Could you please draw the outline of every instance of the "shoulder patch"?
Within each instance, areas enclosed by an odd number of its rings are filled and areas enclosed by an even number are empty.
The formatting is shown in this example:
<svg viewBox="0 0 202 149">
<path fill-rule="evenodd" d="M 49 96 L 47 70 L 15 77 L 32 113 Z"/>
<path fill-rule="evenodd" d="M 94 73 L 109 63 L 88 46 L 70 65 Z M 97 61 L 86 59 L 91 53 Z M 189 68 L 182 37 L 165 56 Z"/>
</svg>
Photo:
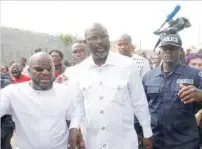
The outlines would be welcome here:
<svg viewBox="0 0 202 149">
<path fill-rule="evenodd" d="M 201 78 L 202 76 L 202 72 L 201 70 L 198 74 Z"/>
</svg>

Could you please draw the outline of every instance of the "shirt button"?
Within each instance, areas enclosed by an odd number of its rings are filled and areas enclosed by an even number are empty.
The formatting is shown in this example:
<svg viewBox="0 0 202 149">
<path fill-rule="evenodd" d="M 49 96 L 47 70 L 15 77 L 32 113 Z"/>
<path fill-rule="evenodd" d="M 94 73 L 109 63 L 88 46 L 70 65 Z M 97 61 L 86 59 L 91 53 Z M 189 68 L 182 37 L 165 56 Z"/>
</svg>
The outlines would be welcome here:
<svg viewBox="0 0 202 149">
<path fill-rule="evenodd" d="M 102 85 L 103 83 L 104 82 L 100 81 L 99 84 Z"/>
<path fill-rule="evenodd" d="M 100 100 L 104 99 L 103 98 L 103 96 L 100 96 Z"/>
<path fill-rule="evenodd" d="M 101 110 L 100 113 L 103 114 L 104 112 L 105 111 Z"/>
<path fill-rule="evenodd" d="M 102 69 L 99 69 L 99 72 L 102 72 Z"/>
<path fill-rule="evenodd" d="M 120 90 L 120 86 L 118 86 L 117 89 Z"/>
<path fill-rule="evenodd" d="M 103 130 L 105 130 L 105 127 L 100 128 Z"/>
<path fill-rule="evenodd" d="M 103 147 L 106 147 L 106 144 L 103 144 Z"/>
</svg>

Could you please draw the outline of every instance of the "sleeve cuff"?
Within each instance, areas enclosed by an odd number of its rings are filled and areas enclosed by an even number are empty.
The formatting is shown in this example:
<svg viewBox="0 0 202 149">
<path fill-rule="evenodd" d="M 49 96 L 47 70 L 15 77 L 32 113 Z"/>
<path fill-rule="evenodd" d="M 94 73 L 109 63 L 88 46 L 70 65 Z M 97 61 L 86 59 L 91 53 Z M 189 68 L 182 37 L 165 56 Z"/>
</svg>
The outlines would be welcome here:
<svg viewBox="0 0 202 149">
<path fill-rule="evenodd" d="M 152 132 L 151 126 L 149 125 L 144 125 L 142 126 L 144 138 L 147 138 L 152 137 L 153 133 Z"/>
<path fill-rule="evenodd" d="M 74 128 L 79 129 L 80 127 L 79 122 L 77 122 L 73 120 L 72 120 L 70 124 L 69 130 L 70 129 Z"/>
</svg>

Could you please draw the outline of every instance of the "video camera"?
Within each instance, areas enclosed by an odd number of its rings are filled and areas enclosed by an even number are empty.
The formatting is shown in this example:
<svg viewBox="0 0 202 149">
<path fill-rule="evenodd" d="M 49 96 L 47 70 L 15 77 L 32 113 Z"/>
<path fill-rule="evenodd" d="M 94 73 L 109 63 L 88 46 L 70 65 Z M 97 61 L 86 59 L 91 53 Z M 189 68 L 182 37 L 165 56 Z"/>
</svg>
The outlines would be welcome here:
<svg viewBox="0 0 202 149">
<path fill-rule="evenodd" d="M 192 27 L 191 26 L 191 25 L 188 19 L 184 17 L 178 18 L 175 20 L 172 19 L 177 13 L 180 9 L 181 8 L 178 4 L 173 11 L 168 15 L 166 20 L 161 26 L 159 29 L 153 32 L 154 34 L 160 36 L 153 50 L 154 52 L 156 48 L 157 48 L 161 41 L 161 38 L 166 35 L 171 34 L 176 34 L 186 28 Z M 161 28 L 167 23 L 168 23 L 168 27 L 163 29 Z"/>
</svg>

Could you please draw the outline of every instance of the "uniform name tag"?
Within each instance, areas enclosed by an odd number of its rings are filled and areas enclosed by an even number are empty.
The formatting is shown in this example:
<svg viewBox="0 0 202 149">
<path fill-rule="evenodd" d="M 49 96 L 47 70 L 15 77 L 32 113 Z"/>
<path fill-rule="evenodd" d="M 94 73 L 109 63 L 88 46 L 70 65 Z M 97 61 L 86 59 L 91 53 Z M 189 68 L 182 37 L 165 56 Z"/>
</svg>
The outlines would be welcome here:
<svg viewBox="0 0 202 149">
<path fill-rule="evenodd" d="M 194 83 L 193 79 L 177 79 L 177 84 L 188 84 L 193 85 Z"/>
</svg>

